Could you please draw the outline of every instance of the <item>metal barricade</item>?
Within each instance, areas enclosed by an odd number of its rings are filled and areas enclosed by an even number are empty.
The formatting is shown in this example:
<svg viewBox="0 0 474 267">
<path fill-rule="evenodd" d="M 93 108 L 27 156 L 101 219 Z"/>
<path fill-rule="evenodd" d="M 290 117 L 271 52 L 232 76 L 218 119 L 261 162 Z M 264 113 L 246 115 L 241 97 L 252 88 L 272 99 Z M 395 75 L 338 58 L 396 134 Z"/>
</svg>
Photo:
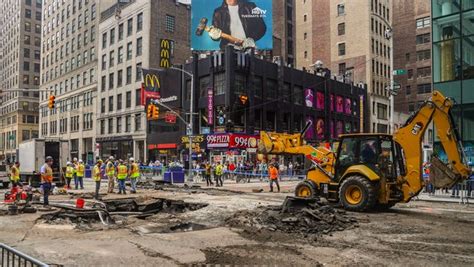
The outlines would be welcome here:
<svg viewBox="0 0 474 267">
<path fill-rule="evenodd" d="M 2 243 L 0 243 L 1 254 L 0 261 L 0 266 L 5 267 L 12 267 L 19 266 L 17 267 L 26 266 L 50 266 L 38 260 L 19 251 Z"/>
</svg>

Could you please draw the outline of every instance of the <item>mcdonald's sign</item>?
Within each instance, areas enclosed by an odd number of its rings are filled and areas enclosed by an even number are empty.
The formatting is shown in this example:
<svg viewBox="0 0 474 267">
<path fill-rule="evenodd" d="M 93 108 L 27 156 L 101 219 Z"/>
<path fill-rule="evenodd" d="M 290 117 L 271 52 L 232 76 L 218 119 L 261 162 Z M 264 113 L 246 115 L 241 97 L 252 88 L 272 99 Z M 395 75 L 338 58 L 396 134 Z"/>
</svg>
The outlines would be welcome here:
<svg viewBox="0 0 474 267">
<path fill-rule="evenodd" d="M 144 87 L 145 91 L 159 92 L 161 87 L 160 76 L 159 72 L 158 71 L 150 70 L 143 69 L 143 75 L 144 79 L 143 84 L 144 82 Z"/>
<path fill-rule="evenodd" d="M 160 46 L 160 67 L 163 68 L 168 68 L 172 65 L 171 62 L 171 57 L 173 53 L 173 51 L 174 41 L 167 39 L 161 39 Z"/>
</svg>

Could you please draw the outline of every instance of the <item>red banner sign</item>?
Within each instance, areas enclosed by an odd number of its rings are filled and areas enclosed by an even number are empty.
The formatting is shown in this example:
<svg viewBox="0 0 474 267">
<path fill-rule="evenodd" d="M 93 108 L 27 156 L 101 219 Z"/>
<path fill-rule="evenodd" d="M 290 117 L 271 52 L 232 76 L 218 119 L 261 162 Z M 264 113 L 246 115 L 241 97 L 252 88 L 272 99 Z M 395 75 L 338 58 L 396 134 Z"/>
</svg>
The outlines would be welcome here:
<svg viewBox="0 0 474 267">
<path fill-rule="evenodd" d="M 215 134 L 207 136 L 207 148 L 233 148 L 242 149 L 253 148 L 257 148 L 258 144 L 259 137 L 250 135 L 240 134 Z"/>
<path fill-rule="evenodd" d="M 148 145 L 148 149 L 175 149 L 177 148 L 177 144 L 175 143 L 170 143 L 166 144 L 150 144 Z"/>
<path fill-rule="evenodd" d="M 208 88 L 208 125 L 213 125 L 214 116 L 213 115 L 214 111 L 213 110 L 213 104 L 214 106 L 213 99 L 213 88 Z"/>
<path fill-rule="evenodd" d="M 229 147 L 232 148 L 246 149 L 247 148 L 257 148 L 258 142 L 259 137 L 255 136 L 246 135 L 240 134 L 231 134 L 230 139 Z"/>
</svg>

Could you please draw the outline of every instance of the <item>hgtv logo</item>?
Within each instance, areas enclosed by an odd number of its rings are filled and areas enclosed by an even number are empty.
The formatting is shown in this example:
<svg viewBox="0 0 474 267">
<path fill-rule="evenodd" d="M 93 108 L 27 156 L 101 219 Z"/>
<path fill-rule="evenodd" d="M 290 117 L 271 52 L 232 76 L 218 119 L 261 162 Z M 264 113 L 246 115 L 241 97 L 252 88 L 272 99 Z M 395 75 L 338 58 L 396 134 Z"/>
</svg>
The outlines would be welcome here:
<svg viewBox="0 0 474 267">
<path fill-rule="evenodd" d="M 262 9 L 258 7 L 255 7 L 255 8 L 251 10 L 251 14 L 248 14 L 242 15 L 242 17 L 247 18 L 265 18 L 267 13 L 267 10 Z"/>
</svg>

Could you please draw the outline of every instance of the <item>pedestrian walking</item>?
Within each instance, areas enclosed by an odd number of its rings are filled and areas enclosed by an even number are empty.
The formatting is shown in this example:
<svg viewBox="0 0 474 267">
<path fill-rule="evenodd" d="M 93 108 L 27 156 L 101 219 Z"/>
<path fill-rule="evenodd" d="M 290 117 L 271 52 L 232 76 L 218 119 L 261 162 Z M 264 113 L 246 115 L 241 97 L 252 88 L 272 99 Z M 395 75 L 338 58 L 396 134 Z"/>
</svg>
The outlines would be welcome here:
<svg viewBox="0 0 474 267">
<path fill-rule="evenodd" d="M 205 177 L 207 186 L 209 186 L 213 185 L 213 183 L 211 177 L 211 165 L 210 163 L 206 161 L 205 166 Z"/>
<path fill-rule="evenodd" d="M 294 167 L 292 162 L 290 160 L 288 167 L 288 174 L 291 178 L 293 175 L 293 167 Z"/>
<path fill-rule="evenodd" d="M 82 191 L 84 188 L 83 181 L 85 169 L 85 165 L 84 165 L 82 160 L 79 160 L 77 164 L 77 166 L 76 177 L 77 181 L 75 185 L 75 188 L 77 191 L 78 187 L 79 186 Z"/>
<path fill-rule="evenodd" d="M 131 182 L 131 193 L 136 193 L 136 187 L 137 181 L 140 177 L 140 173 L 138 164 L 136 163 L 135 162 L 134 158 L 130 158 L 130 162 L 129 175 Z"/>
<path fill-rule="evenodd" d="M 114 190 L 116 170 L 114 163 L 114 157 L 112 156 L 110 156 L 108 162 L 107 160 L 106 169 L 106 173 L 108 180 L 108 193 L 114 193 Z"/>
<path fill-rule="evenodd" d="M 66 183 L 66 187 L 68 190 L 71 189 L 70 185 L 74 175 L 74 168 L 72 163 L 71 162 L 67 162 L 66 166 L 65 175 Z"/>
<path fill-rule="evenodd" d="M 44 206 L 48 206 L 49 204 L 49 195 L 52 188 L 53 174 L 52 166 L 53 162 L 53 158 L 49 156 L 47 156 L 45 162 L 45 164 L 41 167 L 40 171 L 41 177 L 41 185 L 43 189 L 43 194 Z"/>
<path fill-rule="evenodd" d="M 93 169 L 93 179 L 95 183 L 95 199 L 98 200 L 99 198 L 99 193 L 101 182 L 102 175 L 101 174 L 101 166 L 103 162 L 100 158 L 99 160 L 97 160 L 96 164 Z"/>
<path fill-rule="evenodd" d="M 222 177 L 224 168 L 220 161 L 218 163 L 215 168 L 215 175 L 216 187 L 221 187 L 223 186 L 223 182 Z"/>
<path fill-rule="evenodd" d="M 11 183 L 13 188 L 17 186 L 19 186 L 21 187 L 22 185 L 20 181 L 20 172 L 19 167 L 20 169 L 20 164 L 18 161 L 14 163 L 16 164 L 12 164 L 10 168 L 10 172 L 9 174 Z"/>
<path fill-rule="evenodd" d="M 278 191 L 279 192 L 280 192 L 280 188 L 279 184 L 278 179 L 279 174 L 278 169 L 275 165 L 276 164 L 271 164 L 269 168 L 270 182 L 270 192 L 273 192 L 273 183 L 276 183 Z"/>
<path fill-rule="evenodd" d="M 119 194 L 126 194 L 126 192 L 125 181 L 127 177 L 128 169 L 126 165 L 124 164 L 123 160 L 119 159 L 119 164 L 117 168 L 117 176 L 119 187 Z"/>
</svg>

